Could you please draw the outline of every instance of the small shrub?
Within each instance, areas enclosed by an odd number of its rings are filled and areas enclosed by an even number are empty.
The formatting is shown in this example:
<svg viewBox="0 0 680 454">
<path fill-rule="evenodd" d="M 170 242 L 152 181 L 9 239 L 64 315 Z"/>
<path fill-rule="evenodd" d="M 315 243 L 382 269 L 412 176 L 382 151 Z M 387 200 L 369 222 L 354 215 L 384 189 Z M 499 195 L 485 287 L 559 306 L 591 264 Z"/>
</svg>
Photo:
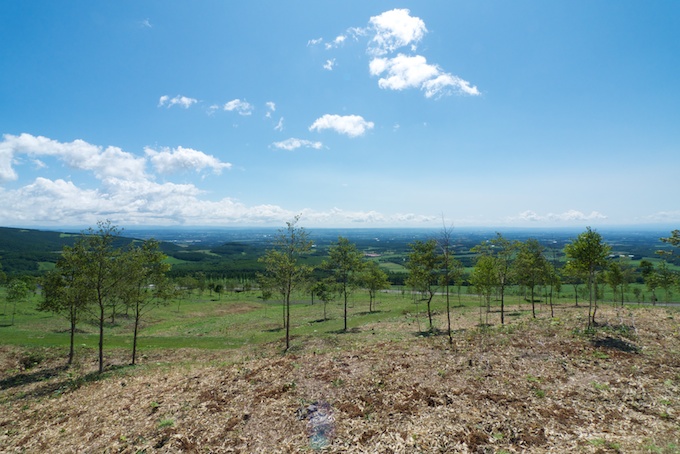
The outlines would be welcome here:
<svg viewBox="0 0 680 454">
<path fill-rule="evenodd" d="M 162 419 L 158 424 L 158 428 L 163 428 L 170 427 L 174 425 L 174 420 L 172 419 Z"/>
<path fill-rule="evenodd" d="M 593 352 L 593 357 L 604 360 L 609 359 L 609 356 L 605 353 L 598 350 L 597 350 Z"/>
<path fill-rule="evenodd" d="M 610 388 L 608 384 L 604 383 L 592 382 L 594 388 L 599 391 L 608 391 Z"/>
<path fill-rule="evenodd" d="M 38 365 L 43 362 L 45 358 L 43 354 L 39 352 L 30 352 L 24 355 L 19 358 L 19 362 L 22 368 L 26 370 Z"/>
</svg>

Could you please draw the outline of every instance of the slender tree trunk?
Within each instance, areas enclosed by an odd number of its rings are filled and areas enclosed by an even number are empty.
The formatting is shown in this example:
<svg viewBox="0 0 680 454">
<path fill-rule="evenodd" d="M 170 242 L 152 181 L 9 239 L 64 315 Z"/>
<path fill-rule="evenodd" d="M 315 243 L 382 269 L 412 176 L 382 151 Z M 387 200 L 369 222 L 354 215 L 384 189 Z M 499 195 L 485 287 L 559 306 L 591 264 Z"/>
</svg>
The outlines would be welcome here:
<svg viewBox="0 0 680 454">
<path fill-rule="evenodd" d="M 501 307 L 501 322 L 503 326 L 504 324 L 504 287 L 501 287 L 500 293 Z"/>
<path fill-rule="evenodd" d="M 535 305 L 534 291 L 534 287 L 532 285 L 531 289 L 530 294 L 531 299 L 532 311 L 533 318 L 536 318 Z"/>
<path fill-rule="evenodd" d="M 104 360 L 103 356 L 104 334 L 105 312 L 105 308 L 102 301 L 99 304 L 100 313 L 99 316 L 99 340 L 98 344 L 99 362 L 98 372 L 101 374 L 103 372 Z"/>
<path fill-rule="evenodd" d="M 347 319 L 348 311 L 347 292 L 346 285 L 347 284 L 343 285 L 344 305 L 344 330 L 346 333 L 347 329 Z"/>
<path fill-rule="evenodd" d="M 453 342 L 452 338 L 451 325 L 450 305 L 449 294 L 449 286 L 447 281 L 446 288 L 446 295 L 447 317 L 447 332 L 450 346 Z"/>
<path fill-rule="evenodd" d="M 593 306 L 593 281 L 592 272 L 589 278 L 588 282 L 589 292 L 589 303 L 588 324 L 588 328 L 589 330 L 592 326 L 594 321 Z"/>
<path fill-rule="evenodd" d="M 289 348 L 290 342 L 290 295 L 289 295 L 286 302 L 285 306 L 286 310 L 286 322 L 285 320 L 286 328 L 286 352 Z"/>
<path fill-rule="evenodd" d="M 434 294 L 434 292 L 430 291 L 429 294 L 429 298 L 427 302 L 427 308 L 429 323 L 429 331 L 433 333 L 433 323 L 431 309 L 431 302 L 433 298 Z"/>
<path fill-rule="evenodd" d="M 130 364 L 135 365 L 136 363 L 137 340 L 139 322 L 140 316 L 139 312 L 139 308 L 137 308 L 135 315 L 134 329 L 133 334 L 132 360 Z"/>
<path fill-rule="evenodd" d="M 74 342 L 76 326 L 76 321 L 72 311 L 70 319 L 70 338 L 69 355 L 67 365 L 72 365 L 74 358 Z"/>
</svg>

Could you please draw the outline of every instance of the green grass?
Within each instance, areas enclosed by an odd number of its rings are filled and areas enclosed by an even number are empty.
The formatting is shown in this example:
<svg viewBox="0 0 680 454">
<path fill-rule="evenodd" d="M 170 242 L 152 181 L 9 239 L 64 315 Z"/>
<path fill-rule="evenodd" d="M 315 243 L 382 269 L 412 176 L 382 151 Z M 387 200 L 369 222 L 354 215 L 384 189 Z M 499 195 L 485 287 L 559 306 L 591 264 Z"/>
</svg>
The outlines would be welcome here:
<svg viewBox="0 0 680 454">
<path fill-rule="evenodd" d="M 263 302 L 257 292 L 225 293 L 219 296 L 195 292 L 184 299 L 171 301 L 168 305 L 153 310 L 143 320 L 138 339 L 138 350 L 190 348 L 211 349 L 230 349 L 281 342 L 285 334 L 282 328 L 282 304 L 276 300 Z M 351 334 L 342 339 L 358 343 L 369 341 L 388 341 L 403 338 L 405 329 L 415 335 L 427 331 L 426 305 L 409 292 L 403 293 L 396 288 L 389 292 L 380 293 L 372 314 L 368 310 L 368 293 L 359 290 L 350 296 L 348 327 Z M 69 326 L 65 318 L 35 310 L 41 296 L 35 295 L 28 301 L 18 305 L 14 323 L 10 326 L 12 305 L 8 303 L 5 314 L 4 299 L 0 293 L 0 344 L 36 347 L 67 347 L 69 343 Z M 316 339 L 331 346 L 343 329 L 343 307 L 340 298 L 327 305 L 328 320 L 323 320 L 323 305 L 320 301 L 312 305 L 307 294 L 296 295 L 291 311 L 291 326 L 292 346 L 307 339 Z M 119 308 L 114 325 L 108 319 L 105 329 L 105 349 L 130 349 L 132 344 L 133 319 L 124 315 L 124 308 Z M 74 343 L 81 348 L 98 348 L 98 326 L 89 318 L 79 323 Z M 479 298 L 465 293 L 465 287 L 459 298 L 454 287 L 451 296 L 452 313 L 454 317 L 462 311 L 479 311 Z M 510 294 L 506 299 L 506 313 L 517 313 L 519 318 L 527 316 L 528 303 Z M 445 330 L 445 303 L 443 295 L 436 295 L 431 306 L 436 314 L 436 329 Z M 498 302 L 494 300 L 490 322 L 499 324 Z M 550 313 L 544 304 L 537 304 L 537 308 L 544 317 Z M 557 304 L 572 305 L 574 300 L 563 299 Z"/>
</svg>

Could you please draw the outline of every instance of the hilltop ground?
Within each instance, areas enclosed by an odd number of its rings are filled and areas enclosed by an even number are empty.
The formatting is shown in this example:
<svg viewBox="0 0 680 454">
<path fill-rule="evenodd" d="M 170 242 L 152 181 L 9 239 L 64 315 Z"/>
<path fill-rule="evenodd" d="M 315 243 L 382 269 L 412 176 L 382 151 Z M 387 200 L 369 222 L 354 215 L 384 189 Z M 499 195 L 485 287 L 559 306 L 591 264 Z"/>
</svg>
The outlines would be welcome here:
<svg viewBox="0 0 680 454">
<path fill-rule="evenodd" d="M 580 452 L 667 453 L 680 452 L 680 311 L 667 308 L 600 308 L 598 329 L 593 333 L 585 333 L 586 316 L 583 308 L 561 306 L 554 319 L 544 317 L 534 320 L 527 314 L 512 318 L 510 325 L 478 328 L 479 313 L 471 310 L 455 318 L 456 330 L 452 347 L 445 335 L 420 336 L 404 323 L 402 340 L 370 339 L 370 333 L 382 329 L 380 322 L 360 327 L 362 343 L 355 342 L 355 333 L 339 334 L 333 338 L 300 337 L 293 339 L 294 351 L 281 355 L 280 343 L 240 350 L 155 350 L 147 353 L 138 367 L 124 366 L 128 352 L 110 352 L 111 364 L 103 377 L 96 377 L 93 351 L 79 352 L 79 365 L 65 370 L 62 350 L 29 350 L 18 347 L 0 348 L 0 452 L 273 452 L 461 452 L 484 453 L 519 452 Z"/>
</svg>

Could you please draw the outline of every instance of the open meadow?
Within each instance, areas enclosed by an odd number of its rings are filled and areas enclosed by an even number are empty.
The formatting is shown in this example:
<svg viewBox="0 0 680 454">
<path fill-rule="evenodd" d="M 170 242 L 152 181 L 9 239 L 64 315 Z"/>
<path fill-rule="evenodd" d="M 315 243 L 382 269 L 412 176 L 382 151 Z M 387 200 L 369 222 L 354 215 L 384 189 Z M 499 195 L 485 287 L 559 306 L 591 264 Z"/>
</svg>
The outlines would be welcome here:
<svg viewBox="0 0 680 454">
<path fill-rule="evenodd" d="M 375 313 L 368 313 L 368 295 L 358 291 L 351 296 L 348 332 L 342 332 L 341 304 L 332 301 L 327 308 L 328 320 L 323 321 L 323 304 L 300 295 L 291 310 L 291 348 L 283 354 L 282 306 L 275 302 L 263 302 L 256 293 L 194 294 L 151 312 L 140 333 L 138 366 L 130 366 L 130 323 L 122 312 L 105 330 L 106 372 L 97 375 L 96 326 L 82 322 L 76 338 L 76 361 L 70 368 L 65 367 L 68 342 L 67 323 L 57 317 L 32 310 L 33 300 L 18 310 L 14 326 L 0 326 L 0 451 L 7 452 L 334 452 L 627 452 L 671 453 L 680 452 L 680 311 L 675 307 L 599 304 L 596 328 L 587 331 L 587 308 L 566 298 L 555 301 L 555 317 L 544 302 L 537 304 L 538 318 L 532 318 L 529 304 L 515 296 L 507 297 L 506 325 L 501 325 L 497 303 L 488 314 L 476 296 L 451 294 L 453 342 L 448 342 L 444 297 L 438 294 L 433 301 L 435 332 L 428 332 L 424 304 L 411 293 L 396 291 L 380 293 Z"/>
</svg>

